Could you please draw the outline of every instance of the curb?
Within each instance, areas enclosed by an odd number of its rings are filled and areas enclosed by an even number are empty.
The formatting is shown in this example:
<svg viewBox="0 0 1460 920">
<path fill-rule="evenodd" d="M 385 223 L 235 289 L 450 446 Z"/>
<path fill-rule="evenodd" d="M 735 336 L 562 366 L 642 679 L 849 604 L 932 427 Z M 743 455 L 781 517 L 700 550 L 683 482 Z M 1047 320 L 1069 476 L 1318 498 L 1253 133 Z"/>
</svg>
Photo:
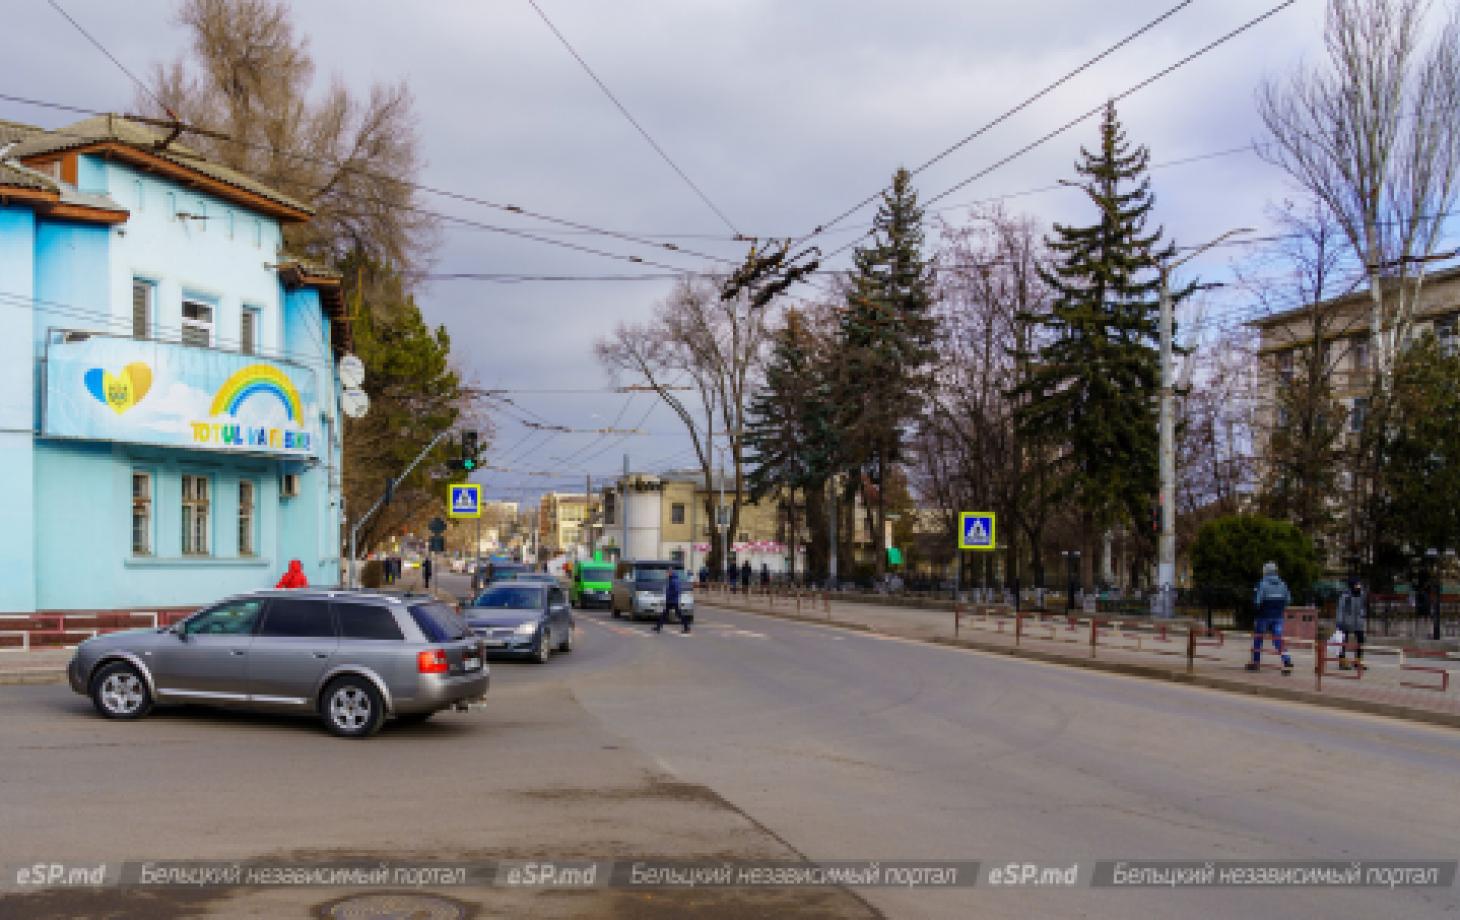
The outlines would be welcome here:
<svg viewBox="0 0 1460 920">
<path fill-rule="evenodd" d="M 1152 666 L 1090 658 L 1083 659 L 1032 649 L 999 645 L 972 640 L 941 637 L 923 638 L 882 631 L 868 625 L 713 602 L 706 606 L 719 606 L 739 612 L 791 621 L 892 636 L 905 640 L 1003 655 L 1008 657 L 1182 684 L 1255 697 L 1307 704 L 1332 709 L 1400 719 L 1451 728 L 1460 729 L 1460 714 L 1446 713 L 1387 703 L 1324 695 L 1313 691 L 1250 684 L 1229 679 Z"/>
<path fill-rule="evenodd" d="M 37 685 L 60 683 L 66 680 L 64 668 L 57 670 L 48 669 L 29 671 L 0 671 L 0 686 Z"/>
</svg>

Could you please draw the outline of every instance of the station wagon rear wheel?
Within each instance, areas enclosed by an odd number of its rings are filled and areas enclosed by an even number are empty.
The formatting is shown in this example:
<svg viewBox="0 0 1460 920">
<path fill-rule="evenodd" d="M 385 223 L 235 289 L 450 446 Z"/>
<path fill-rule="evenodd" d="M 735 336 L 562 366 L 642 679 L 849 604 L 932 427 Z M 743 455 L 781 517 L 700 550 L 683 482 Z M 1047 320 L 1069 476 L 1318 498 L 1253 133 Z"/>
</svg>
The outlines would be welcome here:
<svg viewBox="0 0 1460 920">
<path fill-rule="evenodd" d="M 331 733 L 343 737 L 361 738 L 370 736 L 378 731 L 384 719 L 384 707 L 380 694 L 370 681 L 357 677 L 343 677 L 330 684 L 323 695 L 321 702 L 321 715 L 326 727 Z"/>
<path fill-rule="evenodd" d="M 96 673 L 92 680 L 91 697 L 96 708 L 104 716 L 111 719 L 126 720 L 138 719 L 147 714 L 152 706 L 152 699 L 146 684 L 137 668 L 126 662 L 114 662 L 105 666 Z"/>
</svg>

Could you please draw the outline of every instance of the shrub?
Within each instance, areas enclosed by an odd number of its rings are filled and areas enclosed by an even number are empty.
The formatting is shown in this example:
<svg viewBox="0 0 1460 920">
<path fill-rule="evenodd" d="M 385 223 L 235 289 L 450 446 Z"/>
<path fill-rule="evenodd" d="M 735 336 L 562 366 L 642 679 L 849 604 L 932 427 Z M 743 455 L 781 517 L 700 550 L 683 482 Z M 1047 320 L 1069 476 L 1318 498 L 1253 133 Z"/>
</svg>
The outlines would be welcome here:
<svg viewBox="0 0 1460 920">
<path fill-rule="evenodd" d="M 1193 575 L 1198 589 L 1211 606 L 1230 607 L 1237 613 L 1240 624 L 1249 622 L 1252 615 L 1252 593 L 1262 574 L 1263 564 L 1274 562 L 1297 602 L 1311 600 L 1314 584 L 1321 572 L 1312 541 L 1292 524 L 1258 515 L 1230 515 L 1211 520 L 1201 527 L 1192 550 Z"/>
</svg>

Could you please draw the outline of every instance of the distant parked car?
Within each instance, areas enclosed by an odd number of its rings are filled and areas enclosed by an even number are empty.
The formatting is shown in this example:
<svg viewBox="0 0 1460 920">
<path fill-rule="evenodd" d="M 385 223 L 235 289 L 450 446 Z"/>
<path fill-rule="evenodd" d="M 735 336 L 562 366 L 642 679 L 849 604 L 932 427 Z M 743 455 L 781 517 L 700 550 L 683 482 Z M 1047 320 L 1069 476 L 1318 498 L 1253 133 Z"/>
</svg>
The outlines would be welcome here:
<svg viewBox="0 0 1460 920">
<path fill-rule="evenodd" d="M 168 628 L 137 630 L 102 635 L 80 643 L 67 672 L 73 691 L 90 696 L 101 715 L 115 719 L 140 719 L 156 704 L 199 703 L 315 714 L 333 734 L 361 738 L 375 733 L 389 715 L 401 722 L 421 722 L 445 708 L 463 709 L 486 694 L 490 682 L 482 643 L 453 610 L 427 597 L 386 595 L 370 592 L 299 589 L 242 594 L 205 609 Z"/>
<path fill-rule="evenodd" d="M 694 609 L 693 585 L 680 564 L 672 561 L 638 561 L 619 563 L 610 601 L 611 614 L 616 618 L 626 612 L 632 619 L 657 618 L 665 606 L 665 594 L 669 571 L 677 571 L 681 587 L 681 611 L 692 614 Z"/>
<path fill-rule="evenodd" d="M 574 622 L 564 591 L 560 586 L 531 581 L 515 580 L 489 585 L 463 612 L 472 631 L 483 640 L 488 654 L 530 657 L 540 663 L 547 663 L 553 651 L 568 652 L 572 650 Z"/>
</svg>

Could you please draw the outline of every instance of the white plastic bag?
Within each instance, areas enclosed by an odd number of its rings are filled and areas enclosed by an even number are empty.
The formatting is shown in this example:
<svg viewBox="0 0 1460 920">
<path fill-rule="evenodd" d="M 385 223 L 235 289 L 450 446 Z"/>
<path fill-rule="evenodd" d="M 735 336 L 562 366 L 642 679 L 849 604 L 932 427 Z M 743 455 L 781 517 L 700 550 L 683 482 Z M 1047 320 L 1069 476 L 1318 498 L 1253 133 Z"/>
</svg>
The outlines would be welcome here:
<svg viewBox="0 0 1460 920">
<path fill-rule="evenodd" d="M 1346 638 L 1345 632 L 1341 629 L 1335 629 L 1333 633 L 1328 640 L 1327 645 L 1327 657 L 1331 658 L 1335 658 L 1339 657 L 1343 649 Z"/>
</svg>

